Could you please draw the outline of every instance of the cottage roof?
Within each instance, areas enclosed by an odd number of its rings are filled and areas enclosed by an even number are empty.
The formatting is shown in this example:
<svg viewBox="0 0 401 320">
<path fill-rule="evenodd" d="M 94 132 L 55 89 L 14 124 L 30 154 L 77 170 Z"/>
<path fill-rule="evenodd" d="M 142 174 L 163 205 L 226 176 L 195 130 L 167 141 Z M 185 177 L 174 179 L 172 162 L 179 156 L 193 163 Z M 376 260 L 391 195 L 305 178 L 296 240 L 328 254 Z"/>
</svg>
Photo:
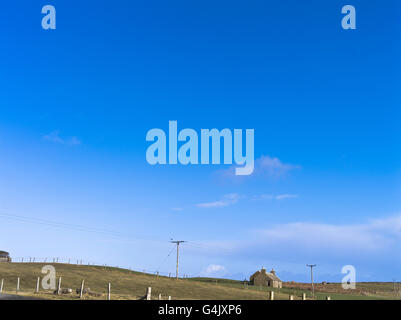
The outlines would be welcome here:
<svg viewBox="0 0 401 320">
<path fill-rule="evenodd" d="M 266 270 L 262 268 L 263 269 L 256 271 L 252 276 L 251 274 L 250 280 L 252 281 L 254 278 L 255 277 L 260 274 L 261 275 L 265 276 L 268 280 L 277 281 L 281 281 L 275 274 L 266 272 Z"/>
<path fill-rule="evenodd" d="M 0 257 L 8 257 L 9 255 L 9 253 L 5 251 L 1 251 L 0 249 Z"/>
</svg>

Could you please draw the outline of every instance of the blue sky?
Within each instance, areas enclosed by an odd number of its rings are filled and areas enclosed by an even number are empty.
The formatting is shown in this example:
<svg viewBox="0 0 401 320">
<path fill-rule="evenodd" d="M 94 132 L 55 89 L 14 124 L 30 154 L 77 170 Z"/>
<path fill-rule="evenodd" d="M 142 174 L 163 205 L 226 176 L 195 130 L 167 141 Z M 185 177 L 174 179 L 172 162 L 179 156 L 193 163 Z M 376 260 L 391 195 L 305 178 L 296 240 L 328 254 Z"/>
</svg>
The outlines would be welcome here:
<svg viewBox="0 0 401 320">
<path fill-rule="evenodd" d="M 358 280 L 401 280 L 400 242 L 401 238 L 400 167 L 401 154 L 400 103 L 400 4 L 396 1 L 279 1 L 112 1 L 48 1 L 57 9 L 57 29 L 44 31 L 41 27 L 43 1 L 3 3 L 0 15 L 0 66 L 0 245 L 15 257 L 61 257 L 162 272 L 175 272 L 175 259 L 170 238 L 189 240 L 182 247 L 181 273 L 243 278 L 262 266 L 273 267 L 284 280 L 307 281 L 309 276 L 305 263 L 317 263 L 317 280 L 341 281 L 341 267 L 348 264 L 356 266 Z M 146 132 L 154 127 L 168 131 L 168 120 L 178 120 L 178 129 L 254 129 L 256 168 L 251 177 L 234 177 L 227 166 L 151 166 L 146 161 Z M 357 14 L 357 30 L 343 30 L 341 9 L 344 4 L 354 4 Z M 77 227 L 55 226 L 55 222 L 81 226 Z"/>
</svg>

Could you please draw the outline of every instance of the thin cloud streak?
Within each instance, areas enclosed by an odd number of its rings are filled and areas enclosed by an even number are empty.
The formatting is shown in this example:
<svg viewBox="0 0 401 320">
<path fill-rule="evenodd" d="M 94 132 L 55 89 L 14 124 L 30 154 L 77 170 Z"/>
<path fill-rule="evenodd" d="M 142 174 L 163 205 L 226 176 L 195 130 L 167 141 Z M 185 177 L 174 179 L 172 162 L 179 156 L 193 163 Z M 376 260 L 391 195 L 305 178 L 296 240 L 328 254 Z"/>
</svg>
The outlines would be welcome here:
<svg viewBox="0 0 401 320">
<path fill-rule="evenodd" d="M 275 179 L 285 176 L 291 171 L 303 168 L 299 165 L 296 165 L 282 162 L 279 158 L 275 157 L 266 156 L 262 156 L 255 160 L 255 166 L 254 171 L 251 175 L 247 176 L 239 176 L 235 175 L 235 166 L 231 166 L 230 168 L 216 171 L 217 176 L 223 179 L 232 179 L 236 181 L 242 181 L 251 177 L 262 177 L 266 178 Z"/>
<path fill-rule="evenodd" d="M 358 256 L 365 256 L 371 259 L 375 255 L 384 255 L 389 252 L 398 252 L 401 248 L 401 214 L 380 219 L 374 219 L 358 224 L 337 224 L 310 222 L 295 222 L 283 224 L 275 224 L 266 228 L 258 229 L 248 230 L 248 234 L 252 236 L 245 241 L 240 240 L 238 241 L 209 242 L 204 244 L 212 246 L 218 251 L 222 250 L 232 255 L 240 254 L 243 252 L 251 253 L 253 252 L 262 255 L 266 254 L 259 248 L 267 248 L 272 259 L 278 258 L 290 253 L 296 253 L 300 255 L 312 253 L 320 257 L 324 256 L 353 257 L 357 251 Z M 395 256 L 388 256 L 389 259 Z"/>
<path fill-rule="evenodd" d="M 74 136 L 69 138 L 62 138 L 60 135 L 60 133 L 57 129 L 49 134 L 44 136 L 43 138 L 44 140 L 59 144 L 67 145 L 70 146 L 74 146 L 79 145 L 82 143 L 81 142 L 78 138 Z"/>
<path fill-rule="evenodd" d="M 217 201 L 202 203 L 196 204 L 197 207 L 204 208 L 214 208 L 225 207 L 236 204 L 239 201 L 240 197 L 238 194 L 234 193 L 233 194 L 229 194 L 225 195 L 223 199 Z"/>
<path fill-rule="evenodd" d="M 298 198 L 299 196 L 296 194 L 281 194 L 277 195 L 269 194 L 261 194 L 263 195 L 255 196 L 251 199 L 254 200 L 281 200 Z"/>
</svg>

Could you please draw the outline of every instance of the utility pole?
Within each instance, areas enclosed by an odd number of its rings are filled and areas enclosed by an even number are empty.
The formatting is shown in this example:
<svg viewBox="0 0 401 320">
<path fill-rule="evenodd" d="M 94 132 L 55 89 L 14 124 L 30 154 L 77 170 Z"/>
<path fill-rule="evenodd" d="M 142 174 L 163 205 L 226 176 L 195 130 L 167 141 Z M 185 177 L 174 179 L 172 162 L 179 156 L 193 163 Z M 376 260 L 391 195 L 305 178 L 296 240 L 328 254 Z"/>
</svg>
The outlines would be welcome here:
<svg viewBox="0 0 401 320">
<path fill-rule="evenodd" d="M 312 293 L 313 298 L 314 296 L 314 290 L 313 275 L 313 268 L 316 267 L 316 264 L 310 265 L 308 264 L 305 266 L 310 267 L 311 271 L 311 281 Z"/>
<path fill-rule="evenodd" d="M 397 296 L 396 289 L 396 279 L 393 279 L 394 294 L 396 296 Z"/>
<path fill-rule="evenodd" d="M 175 243 L 177 246 L 177 255 L 176 270 L 176 278 L 178 281 L 178 275 L 179 259 L 179 247 L 180 243 L 183 243 L 187 241 L 179 240 L 177 241 L 170 241 L 171 243 Z"/>
</svg>

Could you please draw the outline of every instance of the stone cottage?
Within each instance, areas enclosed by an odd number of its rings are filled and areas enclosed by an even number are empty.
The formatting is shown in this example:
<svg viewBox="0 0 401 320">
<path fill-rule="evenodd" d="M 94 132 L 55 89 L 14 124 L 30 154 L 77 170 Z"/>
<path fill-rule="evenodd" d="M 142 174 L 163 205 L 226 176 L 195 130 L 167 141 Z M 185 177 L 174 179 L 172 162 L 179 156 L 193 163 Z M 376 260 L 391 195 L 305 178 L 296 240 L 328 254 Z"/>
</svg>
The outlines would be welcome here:
<svg viewBox="0 0 401 320">
<path fill-rule="evenodd" d="M 250 282 L 252 285 L 259 286 L 266 286 L 276 288 L 282 288 L 282 281 L 278 278 L 274 269 L 273 269 L 268 273 L 265 268 L 262 268 L 262 269 L 255 272 L 250 278 Z"/>
<path fill-rule="evenodd" d="M 11 259 L 8 252 L 2 251 L 0 251 L 0 262 L 11 262 Z"/>
</svg>

